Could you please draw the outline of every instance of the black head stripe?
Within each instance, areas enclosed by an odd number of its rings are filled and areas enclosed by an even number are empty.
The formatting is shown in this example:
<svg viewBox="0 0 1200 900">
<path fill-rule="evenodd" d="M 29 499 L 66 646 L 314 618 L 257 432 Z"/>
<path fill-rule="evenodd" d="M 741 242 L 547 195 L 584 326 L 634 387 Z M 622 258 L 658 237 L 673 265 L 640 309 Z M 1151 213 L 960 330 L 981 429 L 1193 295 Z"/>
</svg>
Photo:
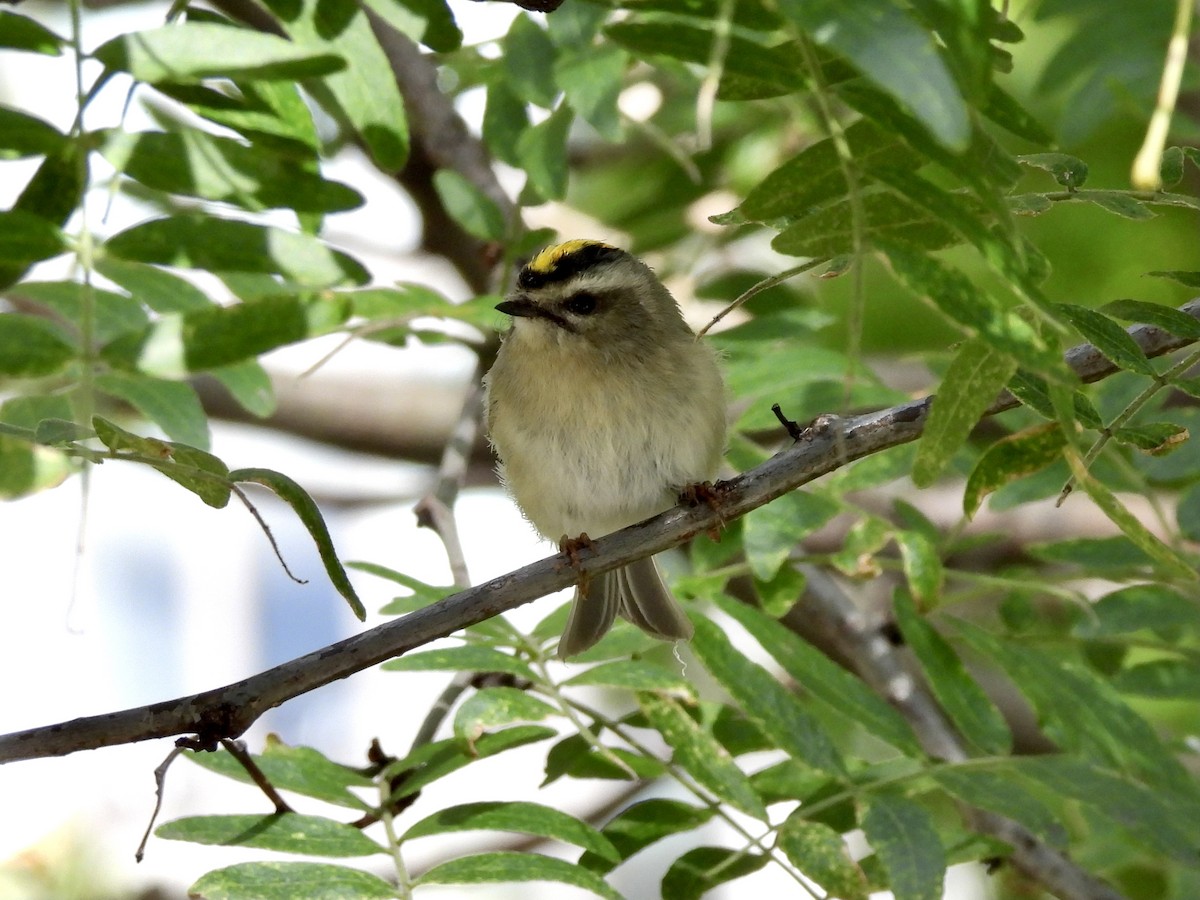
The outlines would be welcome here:
<svg viewBox="0 0 1200 900">
<path fill-rule="evenodd" d="M 577 248 L 554 258 L 549 265 L 539 265 L 546 253 L 539 254 L 533 261 L 522 268 L 517 277 L 517 288 L 524 290 L 535 290 L 549 284 L 567 280 L 597 265 L 612 261 L 623 255 L 624 251 L 606 244 L 595 242 L 583 243 Z"/>
</svg>

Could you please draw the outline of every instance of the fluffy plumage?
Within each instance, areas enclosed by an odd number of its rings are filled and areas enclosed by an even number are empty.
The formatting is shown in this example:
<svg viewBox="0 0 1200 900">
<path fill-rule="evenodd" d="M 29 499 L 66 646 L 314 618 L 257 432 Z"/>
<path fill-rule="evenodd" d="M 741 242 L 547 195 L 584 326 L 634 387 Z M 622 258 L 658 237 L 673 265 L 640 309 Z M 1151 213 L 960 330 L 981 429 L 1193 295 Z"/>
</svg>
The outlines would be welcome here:
<svg viewBox="0 0 1200 900">
<path fill-rule="evenodd" d="M 622 250 L 598 242 L 572 241 L 544 250 L 519 273 L 516 290 L 497 308 L 514 316 L 514 327 L 505 337 L 495 363 L 486 377 L 488 434 L 501 462 L 500 475 L 530 522 L 546 538 L 600 537 L 674 506 L 682 487 L 715 478 L 725 442 L 724 392 L 712 349 L 696 341 L 673 298 L 648 267 Z M 585 594 L 578 592 L 558 652 L 564 658 L 591 647 L 610 627 L 618 614 L 658 637 L 671 640 L 691 637 L 691 623 L 661 580 L 652 559 L 592 579 Z"/>
</svg>

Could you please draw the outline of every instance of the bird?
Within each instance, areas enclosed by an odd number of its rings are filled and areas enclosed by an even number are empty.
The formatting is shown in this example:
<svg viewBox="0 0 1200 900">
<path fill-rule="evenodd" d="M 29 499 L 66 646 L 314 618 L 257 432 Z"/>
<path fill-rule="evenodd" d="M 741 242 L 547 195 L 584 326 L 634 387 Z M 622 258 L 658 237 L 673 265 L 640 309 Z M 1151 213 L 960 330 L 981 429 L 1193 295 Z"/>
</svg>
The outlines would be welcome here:
<svg viewBox="0 0 1200 900">
<path fill-rule="evenodd" d="M 658 514 L 676 504 L 683 491 L 712 483 L 724 455 L 726 435 L 725 393 L 717 352 L 693 333 L 671 293 L 644 262 L 615 245 L 577 238 L 542 249 L 518 271 L 513 291 L 495 308 L 513 319 L 485 378 L 485 424 L 501 480 L 535 530 L 572 555 L 592 540 Z M 692 637 L 693 623 L 665 585 L 652 557 L 580 581 L 556 654 L 561 660 L 583 652 L 600 640 L 619 615 L 656 637 L 670 642 Z"/>
</svg>

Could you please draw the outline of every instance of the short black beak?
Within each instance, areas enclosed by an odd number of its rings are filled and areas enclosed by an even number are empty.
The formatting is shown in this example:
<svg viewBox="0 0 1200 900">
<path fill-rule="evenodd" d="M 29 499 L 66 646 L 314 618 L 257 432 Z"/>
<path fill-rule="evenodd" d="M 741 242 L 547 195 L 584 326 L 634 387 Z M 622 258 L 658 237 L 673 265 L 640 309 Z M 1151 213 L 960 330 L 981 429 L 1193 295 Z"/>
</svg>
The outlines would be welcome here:
<svg viewBox="0 0 1200 900">
<path fill-rule="evenodd" d="M 495 309 L 510 316 L 531 318 L 543 316 L 544 312 L 535 302 L 524 296 L 519 296 L 506 300 L 496 305 Z"/>
</svg>

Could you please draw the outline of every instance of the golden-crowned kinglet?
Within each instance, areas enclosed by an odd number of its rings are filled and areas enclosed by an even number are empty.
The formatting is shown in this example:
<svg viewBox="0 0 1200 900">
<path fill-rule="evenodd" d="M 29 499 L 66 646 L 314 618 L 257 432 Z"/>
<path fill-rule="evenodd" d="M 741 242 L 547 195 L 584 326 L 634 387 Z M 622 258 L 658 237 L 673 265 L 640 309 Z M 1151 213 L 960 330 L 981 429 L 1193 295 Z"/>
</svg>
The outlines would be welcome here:
<svg viewBox="0 0 1200 900">
<path fill-rule="evenodd" d="M 723 384 L 713 350 L 696 339 L 672 296 L 645 264 L 617 247 L 594 241 L 572 240 L 543 250 L 519 272 L 514 292 L 496 308 L 515 319 L 485 380 L 487 425 L 502 479 L 537 532 L 550 539 L 603 536 L 663 511 L 675 504 L 683 488 L 715 477 L 724 449 L 726 423 Z M 691 638 L 693 625 L 663 583 L 652 558 L 592 578 L 578 589 L 557 653 L 562 659 L 588 649 L 606 633 L 618 613 L 653 636 L 668 640 Z"/>
</svg>

